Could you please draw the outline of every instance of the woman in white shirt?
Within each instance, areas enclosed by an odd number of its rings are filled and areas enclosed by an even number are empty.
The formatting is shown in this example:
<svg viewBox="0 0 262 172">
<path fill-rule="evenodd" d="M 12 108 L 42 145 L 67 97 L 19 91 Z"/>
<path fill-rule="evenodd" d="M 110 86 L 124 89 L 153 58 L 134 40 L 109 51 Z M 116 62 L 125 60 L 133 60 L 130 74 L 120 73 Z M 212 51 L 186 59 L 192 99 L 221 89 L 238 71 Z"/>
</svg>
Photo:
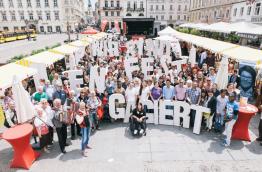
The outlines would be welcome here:
<svg viewBox="0 0 262 172">
<path fill-rule="evenodd" d="M 150 94 L 150 90 L 148 86 L 147 87 L 147 82 L 145 81 L 143 81 L 141 85 L 141 87 L 139 93 L 139 101 L 142 103 L 146 101 L 146 99 L 147 101 Z"/>
<path fill-rule="evenodd" d="M 41 150 L 47 152 L 48 154 L 47 146 L 49 142 L 49 132 L 47 123 L 48 119 L 46 114 L 44 110 L 40 107 L 42 106 L 36 106 L 36 109 L 37 115 L 34 120 L 34 124 L 36 128 L 40 141 L 40 146 Z"/>
<path fill-rule="evenodd" d="M 134 87 L 134 85 L 132 82 L 128 84 L 128 87 L 125 92 L 125 95 L 127 103 L 135 104 L 135 103 L 137 99 L 137 95 L 136 91 Z"/>
</svg>

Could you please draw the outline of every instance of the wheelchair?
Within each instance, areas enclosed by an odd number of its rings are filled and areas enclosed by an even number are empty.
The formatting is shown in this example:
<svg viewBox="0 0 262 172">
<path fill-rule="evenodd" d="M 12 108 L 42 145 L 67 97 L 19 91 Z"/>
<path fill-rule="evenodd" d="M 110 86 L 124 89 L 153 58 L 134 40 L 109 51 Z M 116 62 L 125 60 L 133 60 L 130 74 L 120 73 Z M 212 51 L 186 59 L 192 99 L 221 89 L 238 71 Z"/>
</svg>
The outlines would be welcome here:
<svg viewBox="0 0 262 172">
<path fill-rule="evenodd" d="M 134 134 L 135 128 L 136 130 L 135 125 L 135 123 L 133 118 L 132 117 L 131 115 L 129 118 L 129 129 L 133 137 L 134 136 L 146 136 L 146 132 L 147 126 L 146 120 L 149 118 L 147 117 L 146 116 L 142 122 L 144 126 L 144 132 L 142 133 L 140 133 L 141 129 L 142 129 L 140 125 L 137 130 L 138 130 L 137 134 Z"/>
</svg>

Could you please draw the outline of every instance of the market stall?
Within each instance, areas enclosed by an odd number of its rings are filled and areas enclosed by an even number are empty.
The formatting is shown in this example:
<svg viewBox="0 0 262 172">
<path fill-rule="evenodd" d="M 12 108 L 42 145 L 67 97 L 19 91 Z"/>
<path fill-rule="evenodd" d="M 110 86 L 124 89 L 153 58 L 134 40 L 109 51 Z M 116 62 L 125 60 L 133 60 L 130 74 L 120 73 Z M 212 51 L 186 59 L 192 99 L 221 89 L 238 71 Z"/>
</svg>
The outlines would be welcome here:
<svg viewBox="0 0 262 172">
<path fill-rule="evenodd" d="M 49 67 L 55 63 L 64 59 L 64 55 L 48 51 L 47 51 L 40 53 L 23 59 L 17 62 L 16 63 L 21 65 L 27 67 L 35 68 L 37 71 L 37 76 L 39 79 L 43 79 L 48 80 L 48 76 L 47 69 Z M 36 82 L 35 82 L 36 86 L 40 83 Z"/>
<path fill-rule="evenodd" d="M 35 77 L 37 73 L 37 70 L 32 68 L 22 66 L 14 63 L 11 63 L 0 67 L 0 77 L 1 75 L 0 84 L 0 95 L 3 95 L 5 89 L 6 89 L 12 86 L 13 81 L 13 77 L 16 75 L 19 81 L 21 81 L 30 77 Z M 35 78 L 35 82 L 36 80 L 38 78 Z"/>
<path fill-rule="evenodd" d="M 74 69 L 75 67 L 78 63 L 81 57 L 82 58 L 84 55 L 85 51 L 85 47 L 80 47 L 68 45 L 67 44 L 58 47 L 51 50 L 50 50 L 51 52 L 63 54 L 65 56 L 66 66 L 66 67 L 70 69 Z"/>
</svg>

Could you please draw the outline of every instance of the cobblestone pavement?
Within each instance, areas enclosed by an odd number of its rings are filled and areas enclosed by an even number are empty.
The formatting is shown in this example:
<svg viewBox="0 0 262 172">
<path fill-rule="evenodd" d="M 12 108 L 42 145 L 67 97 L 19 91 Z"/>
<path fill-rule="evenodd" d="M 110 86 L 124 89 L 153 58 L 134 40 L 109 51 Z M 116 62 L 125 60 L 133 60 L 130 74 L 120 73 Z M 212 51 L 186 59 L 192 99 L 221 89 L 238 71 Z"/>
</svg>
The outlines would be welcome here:
<svg viewBox="0 0 262 172">
<path fill-rule="evenodd" d="M 43 49 L 47 46 L 52 46 L 58 43 L 59 43 L 63 44 L 66 39 L 68 38 L 67 34 L 49 34 L 43 35 L 45 34 L 41 34 L 37 36 L 37 40 L 36 41 L 32 41 L 24 40 L 17 41 L 1 44 L 0 45 L 0 64 L 3 63 L 7 63 L 5 62 L 15 56 L 29 54 L 34 50 Z M 76 37 L 76 35 L 71 35 L 71 39 L 75 39 Z"/>
<path fill-rule="evenodd" d="M 251 120 L 250 128 L 251 142 L 233 141 L 231 147 L 225 148 L 220 145 L 223 136 L 212 132 L 208 133 L 204 132 L 199 135 L 192 134 L 192 129 L 184 129 L 180 127 L 157 125 L 149 125 L 147 136 L 140 138 L 135 138 L 130 135 L 127 125 L 120 122 L 116 122 L 112 124 L 103 124 L 102 129 L 91 136 L 90 145 L 93 149 L 88 150 L 88 157 L 85 158 L 80 155 L 80 139 L 74 140 L 70 146 L 66 148 L 68 154 L 62 155 L 59 150 L 56 137 L 55 142 L 50 154 L 45 153 L 34 163 L 29 171 L 36 172 L 65 172 L 69 171 L 84 172 L 158 172 L 240 172 L 258 172 L 262 171 L 262 147 L 255 140 L 257 134 L 257 130 L 259 115 Z M 11 170 L 8 167 L 9 162 L 12 158 L 13 154 L 10 145 L 1 139 L 0 144 L 0 171 L 6 172 L 9 171 L 24 171 L 19 169 Z"/>
</svg>

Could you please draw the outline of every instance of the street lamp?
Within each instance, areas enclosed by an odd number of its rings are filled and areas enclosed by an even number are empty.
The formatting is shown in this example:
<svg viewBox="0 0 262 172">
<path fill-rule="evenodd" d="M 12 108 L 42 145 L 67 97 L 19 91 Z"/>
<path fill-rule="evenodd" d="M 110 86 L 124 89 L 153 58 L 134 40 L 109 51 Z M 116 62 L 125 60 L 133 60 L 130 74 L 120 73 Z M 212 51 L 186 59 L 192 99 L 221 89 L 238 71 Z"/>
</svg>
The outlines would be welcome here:
<svg viewBox="0 0 262 172">
<path fill-rule="evenodd" d="M 67 22 L 67 30 L 68 38 L 68 42 L 71 42 L 70 33 L 70 26 L 68 20 Z"/>
<path fill-rule="evenodd" d="M 76 38 L 78 41 L 79 37 L 78 39 L 79 36 L 78 34 L 79 32 L 79 24 L 77 23 L 75 23 L 75 27 L 76 29 L 75 28 L 76 31 L 77 36 L 76 34 L 77 37 Z"/>
</svg>

